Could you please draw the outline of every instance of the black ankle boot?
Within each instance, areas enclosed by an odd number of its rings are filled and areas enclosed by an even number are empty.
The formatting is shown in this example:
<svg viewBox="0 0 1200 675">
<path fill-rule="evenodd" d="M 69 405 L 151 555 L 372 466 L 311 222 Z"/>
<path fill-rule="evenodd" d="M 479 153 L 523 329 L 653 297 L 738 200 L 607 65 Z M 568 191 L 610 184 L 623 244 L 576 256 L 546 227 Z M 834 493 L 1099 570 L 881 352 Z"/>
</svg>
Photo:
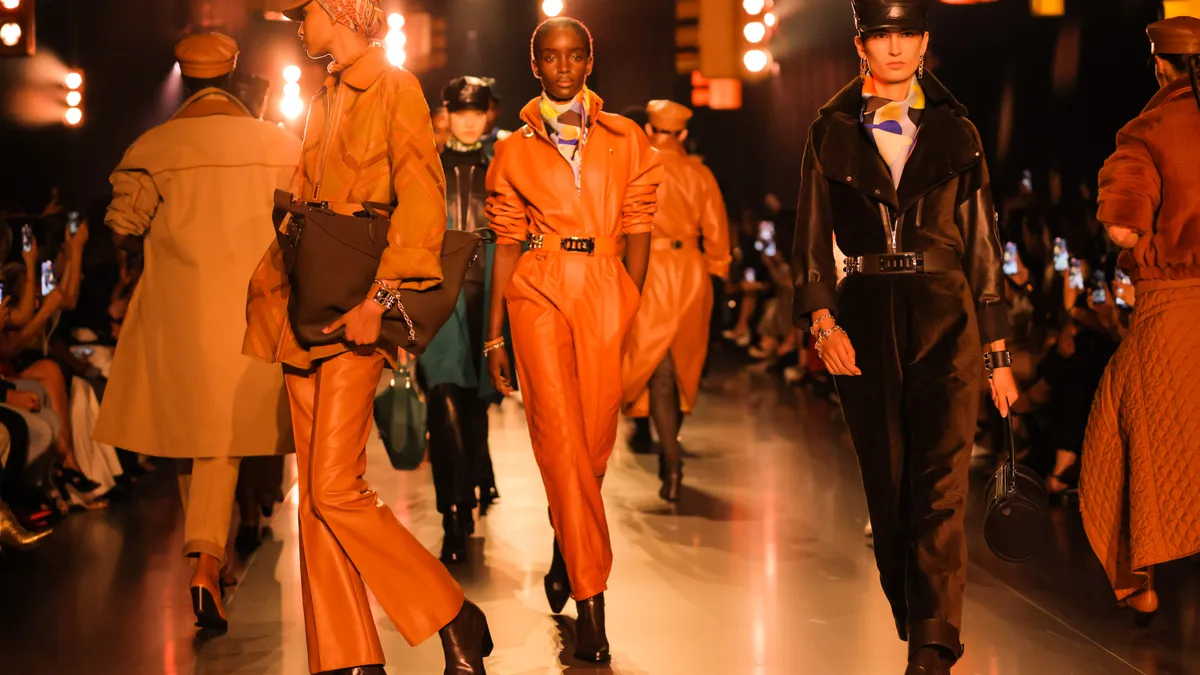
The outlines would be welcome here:
<svg viewBox="0 0 1200 675">
<path fill-rule="evenodd" d="M 464 604 L 458 615 L 448 624 L 439 631 L 444 651 L 446 664 L 443 675 L 486 675 L 483 659 L 492 653 L 494 646 L 486 618 L 482 610 L 468 600 L 464 600 Z"/>
<path fill-rule="evenodd" d="M 575 656 L 578 660 L 594 663 L 608 663 L 611 659 L 609 643 L 606 635 L 604 598 L 603 593 L 583 601 L 577 601 L 578 617 L 576 624 L 576 641 Z"/>
<path fill-rule="evenodd" d="M 680 501 L 682 486 L 682 461 L 672 462 L 668 460 L 662 460 L 660 466 L 660 477 L 662 481 L 662 486 L 660 490 L 660 497 L 666 501 L 673 503 Z"/>
<path fill-rule="evenodd" d="M 571 587 L 568 572 L 557 540 L 554 541 L 552 563 L 549 571 L 544 578 L 544 585 L 549 605 L 553 614 L 560 614 L 564 608 L 571 593 Z"/>
<path fill-rule="evenodd" d="M 962 655 L 964 650 L 959 640 L 959 630 L 947 622 L 939 620 L 925 620 L 909 626 L 909 657 L 905 675 L 950 675 L 951 668 Z"/>
<path fill-rule="evenodd" d="M 472 515 L 470 510 L 455 504 L 443 517 L 444 539 L 440 558 L 443 563 L 450 564 L 461 564 L 467 562 L 468 550 L 468 540 L 472 522 Z"/>
</svg>

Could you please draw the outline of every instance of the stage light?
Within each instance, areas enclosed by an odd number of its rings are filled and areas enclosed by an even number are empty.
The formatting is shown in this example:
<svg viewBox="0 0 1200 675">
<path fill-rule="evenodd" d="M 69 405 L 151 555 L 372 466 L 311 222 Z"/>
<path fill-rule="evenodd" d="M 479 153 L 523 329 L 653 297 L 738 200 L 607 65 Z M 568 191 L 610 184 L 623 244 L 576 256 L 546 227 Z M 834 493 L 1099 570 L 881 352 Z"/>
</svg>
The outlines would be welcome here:
<svg viewBox="0 0 1200 675">
<path fill-rule="evenodd" d="M 289 65 L 283 69 L 283 76 L 286 83 L 298 83 L 302 74 L 300 68 L 295 65 Z"/>
<path fill-rule="evenodd" d="M 403 29 L 405 25 L 405 20 L 404 16 L 398 13 L 393 13 L 388 16 L 387 20 L 390 31 L 398 31 Z"/>
<path fill-rule="evenodd" d="M 744 35 L 747 41 L 753 44 L 757 44 L 763 41 L 766 35 L 766 28 L 762 22 L 754 21 L 747 24 L 744 28 Z"/>
<path fill-rule="evenodd" d="M 7 23 L 0 27 L 0 40 L 5 46 L 12 47 L 16 45 L 20 42 L 22 35 L 22 30 L 19 24 L 13 23 Z"/>
<path fill-rule="evenodd" d="M 768 53 L 761 49 L 751 49 L 745 53 L 743 60 L 747 70 L 753 73 L 760 73 L 766 68 L 770 61 L 770 57 Z"/>
<path fill-rule="evenodd" d="M 71 107 L 65 112 L 65 121 L 68 126 L 78 126 L 82 121 L 82 112 L 79 108 Z"/>
<path fill-rule="evenodd" d="M 80 88 L 83 82 L 83 78 L 81 74 L 77 72 L 69 72 L 65 78 L 65 83 L 68 89 L 75 90 Z"/>
<path fill-rule="evenodd" d="M 542 3 L 542 10 L 545 15 L 549 17 L 555 17 L 561 14 L 565 9 L 563 0 L 544 0 Z"/>
<path fill-rule="evenodd" d="M 282 113 L 287 119 L 292 120 L 296 119 L 303 113 L 305 105 L 303 101 L 297 97 L 285 97 L 281 102 L 280 109 Z"/>
<path fill-rule="evenodd" d="M 82 94 L 78 91 L 69 91 L 66 97 L 66 101 L 69 107 L 78 107 L 82 100 Z"/>
<path fill-rule="evenodd" d="M 20 0 L 0 0 L 0 5 L 6 10 L 15 10 L 19 8 L 20 4 Z"/>
<path fill-rule="evenodd" d="M 765 9 L 765 0 L 744 0 L 743 5 L 744 10 L 751 16 L 756 16 Z"/>
<path fill-rule="evenodd" d="M 767 27 L 774 27 L 777 23 L 777 15 L 773 12 L 767 12 L 764 17 L 764 22 Z"/>
</svg>

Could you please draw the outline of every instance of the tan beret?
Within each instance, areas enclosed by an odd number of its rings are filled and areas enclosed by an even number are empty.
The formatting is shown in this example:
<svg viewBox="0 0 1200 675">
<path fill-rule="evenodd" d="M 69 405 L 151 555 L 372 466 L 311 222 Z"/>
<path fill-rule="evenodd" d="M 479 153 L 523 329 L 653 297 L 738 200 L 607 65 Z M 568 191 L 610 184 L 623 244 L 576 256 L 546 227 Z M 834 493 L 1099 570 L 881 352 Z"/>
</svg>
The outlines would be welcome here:
<svg viewBox="0 0 1200 675">
<path fill-rule="evenodd" d="M 646 108 L 651 125 L 657 129 L 669 132 L 680 132 L 687 128 L 688 121 L 694 115 L 690 109 L 680 104 L 667 100 L 656 100 L 649 102 Z"/>
<path fill-rule="evenodd" d="M 175 55 L 180 67 L 182 75 L 193 78 L 206 79 L 216 78 L 233 72 L 236 66 L 237 57 L 239 52 L 237 44 L 231 37 L 218 33 L 204 33 L 187 37 L 175 46 Z"/>
<path fill-rule="evenodd" d="M 1163 55 L 1177 55 L 1200 54 L 1200 19 L 1188 16 L 1181 16 L 1160 21 L 1150 25 L 1147 29 L 1147 34 L 1151 42 L 1153 53 Z"/>
</svg>

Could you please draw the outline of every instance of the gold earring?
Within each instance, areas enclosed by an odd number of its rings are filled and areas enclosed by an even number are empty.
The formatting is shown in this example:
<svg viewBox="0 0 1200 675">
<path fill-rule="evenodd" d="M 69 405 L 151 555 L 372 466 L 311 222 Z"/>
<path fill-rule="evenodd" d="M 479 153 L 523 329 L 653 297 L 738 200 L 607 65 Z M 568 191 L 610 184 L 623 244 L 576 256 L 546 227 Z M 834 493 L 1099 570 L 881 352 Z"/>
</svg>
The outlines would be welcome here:
<svg viewBox="0 0 1200 675">
<path fill-rule="evenodd" d="M 924 73 L 925 69 L 925 65 L 924 63 L 925 59 L 925 55 L 923 53 L 920 57 L 918 72 L 918 78 L 922 80 Z"/>
<path fill-rule="evenodd" d="M 860 78 L 865 80 L 868 75 L 870 74 L 870 70 L 868 62 L 866 59 L 860 59 Z"/>
</svg>

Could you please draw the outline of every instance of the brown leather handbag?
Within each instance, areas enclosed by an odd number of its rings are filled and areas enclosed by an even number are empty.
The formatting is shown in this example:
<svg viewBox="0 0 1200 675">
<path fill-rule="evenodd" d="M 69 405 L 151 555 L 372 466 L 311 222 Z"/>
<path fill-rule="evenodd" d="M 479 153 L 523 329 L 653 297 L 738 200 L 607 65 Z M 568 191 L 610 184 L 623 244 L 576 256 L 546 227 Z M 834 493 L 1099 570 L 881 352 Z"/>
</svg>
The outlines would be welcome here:
<svg viewBox="0 0 1200 675">
<path fill-rule="evenodd" d="M 336 214 L 327 203 L 296 201 L 291 193 L 279 189 L 275 194 L 275 228 L 291 287 L 288 310 L 291 326 L 298 343 L 305 349 L 344 341 L 344 328 L 326 335 L 323 330 L 366 299 L 388 241 L 391 206 L 368 202 L 362 204 L 363 211 L 350 215 Z M 481 244 L 491 233 L 488 229 L 468 233 L 449 229 L 445 234 L 441 259 L 443 282 L 425 290 L 400 290 L 400 302 L 383 316 L 380 343 L 420 355 L 451 315 L 457 303 L 466 273 L 478 256 Z"/>
</svg>

